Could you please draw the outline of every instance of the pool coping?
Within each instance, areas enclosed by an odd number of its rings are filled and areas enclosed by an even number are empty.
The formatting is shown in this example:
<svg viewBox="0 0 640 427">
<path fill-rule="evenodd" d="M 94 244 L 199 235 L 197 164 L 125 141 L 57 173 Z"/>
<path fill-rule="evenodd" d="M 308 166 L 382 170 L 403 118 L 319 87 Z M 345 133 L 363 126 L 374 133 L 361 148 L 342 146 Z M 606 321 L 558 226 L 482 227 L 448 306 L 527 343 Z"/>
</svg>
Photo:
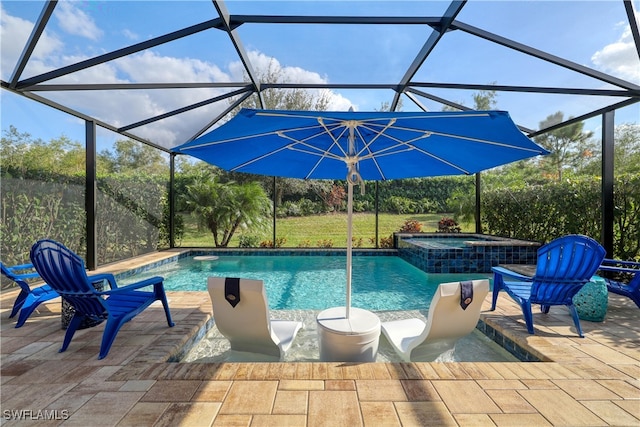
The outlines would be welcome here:
<svg viewBox="0 0 640 427">
<path fill-rule="evenodd" d="M 465 242 L 465 245 L 472 246 L 501 246 L 507 242 L 511 242 L 520 246 L 525 246 L 538 247 L 542 244 L 538 242 L 489 235 L 474 233 L 395 233 L 394 235 L 394 243 L 396 239 L 411 238 L 423 239 L 434 238 L 474 238 L 479 240 L 474 241 L 472 240 Z"/>
</svg>

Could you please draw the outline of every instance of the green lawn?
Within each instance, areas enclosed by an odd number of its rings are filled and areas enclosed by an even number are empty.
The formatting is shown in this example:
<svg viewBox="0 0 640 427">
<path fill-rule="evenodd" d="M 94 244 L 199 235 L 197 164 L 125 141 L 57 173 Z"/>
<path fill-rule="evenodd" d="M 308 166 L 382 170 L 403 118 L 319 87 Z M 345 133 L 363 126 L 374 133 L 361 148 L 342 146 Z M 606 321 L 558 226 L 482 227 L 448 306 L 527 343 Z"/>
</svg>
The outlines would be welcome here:
<svg viewBox="0 0 640 427">
<path fill-rule="evenodd" d="M 277 239 L 287 239 L 281 247 L 318 247 L 325 246 L 340 247 L 346 247 L 347 225 L 347 218 L 346 213 L 336 213 L 299 217 L 277 218 Z M 406 220 L 416 220 L 422 223 L 422 232 L 436 232 L 438 221 L 448 214 L 421 214 L 417 215 L 389 214 L 379 214 L 379 239 L 389 237 L 394 231 L 398 231 Z M 375 247 L 375 213 L 355 213 L 353 217 L 353 227 L 354 247 Z M 187 214 L 184 218 L 185 224 L 185 234 L 181 242 L 175 242 L 184 247 L 214 247 L 212 234 L 206 230 L 198 230 L 195 219 Z M 270 226 L 269 229 L 260 233 L 249 230 L 242 230 L 234 235 L 230 247 L 238 247 L 238 238 L 241 234 L 259 236 L 260 241 L 272 240 L 273 232 Z M 474 232 L 474 224 L 461 224 L 462 232 Z"/>
</svg>

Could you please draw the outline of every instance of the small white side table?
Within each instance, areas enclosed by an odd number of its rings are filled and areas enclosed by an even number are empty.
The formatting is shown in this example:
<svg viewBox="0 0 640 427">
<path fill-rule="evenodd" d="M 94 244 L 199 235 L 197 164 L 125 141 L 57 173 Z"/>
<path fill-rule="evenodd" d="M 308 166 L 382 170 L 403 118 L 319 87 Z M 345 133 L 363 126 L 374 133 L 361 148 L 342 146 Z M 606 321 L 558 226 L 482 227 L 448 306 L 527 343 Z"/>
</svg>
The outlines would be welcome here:
<svg viewBox="0 0 640 427">
<path fill-rule="evenodd" d="M 317 317 L 320 353 L 320 360 L 327 362 L 337 361 L 348 362 L 375 362 L 377 355 L 381 325 L 379 318 L 373 313 L 363 309 L 351 307 L 349 319 L 346 318 L 346 307 L 334 307 L 320 312 Z"/>
</svg>

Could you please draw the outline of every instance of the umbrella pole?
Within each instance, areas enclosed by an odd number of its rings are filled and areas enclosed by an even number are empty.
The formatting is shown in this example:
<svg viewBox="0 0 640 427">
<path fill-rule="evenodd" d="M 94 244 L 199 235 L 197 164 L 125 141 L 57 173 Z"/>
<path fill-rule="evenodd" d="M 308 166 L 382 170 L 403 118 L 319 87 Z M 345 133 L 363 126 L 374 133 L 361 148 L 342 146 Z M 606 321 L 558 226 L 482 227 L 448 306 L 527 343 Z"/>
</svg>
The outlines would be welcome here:
<svg viewBox="0 0 640 427">
<path fill-rule="evenodd" d="M 348 179 L 348 192 L 347 215 L 347 247 L 346 286 L 346 318 L 349 320 L 351 304 L 351 292 L 352 270 L 352 223 L 353 201 L 353 183 Z"/>
</svg>

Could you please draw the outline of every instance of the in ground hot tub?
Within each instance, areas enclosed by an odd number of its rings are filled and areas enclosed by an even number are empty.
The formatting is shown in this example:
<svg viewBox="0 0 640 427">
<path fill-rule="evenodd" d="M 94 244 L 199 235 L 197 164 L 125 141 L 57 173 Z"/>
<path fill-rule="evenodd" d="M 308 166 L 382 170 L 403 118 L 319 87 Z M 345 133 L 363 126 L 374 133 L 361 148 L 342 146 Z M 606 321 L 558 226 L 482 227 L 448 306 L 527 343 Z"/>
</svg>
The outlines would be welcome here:
<svg viewBox="0 0 640 427">
<path fill-rule="evenodd" d="M 453 233 L 417 233 L 413 234 L 395 233 L 395 241 L 399 256 L 427 273 L 491 273 L 491 267 L 501 264 L 536 264 L 539 243 L 477 234 Z"/>
</svg>

